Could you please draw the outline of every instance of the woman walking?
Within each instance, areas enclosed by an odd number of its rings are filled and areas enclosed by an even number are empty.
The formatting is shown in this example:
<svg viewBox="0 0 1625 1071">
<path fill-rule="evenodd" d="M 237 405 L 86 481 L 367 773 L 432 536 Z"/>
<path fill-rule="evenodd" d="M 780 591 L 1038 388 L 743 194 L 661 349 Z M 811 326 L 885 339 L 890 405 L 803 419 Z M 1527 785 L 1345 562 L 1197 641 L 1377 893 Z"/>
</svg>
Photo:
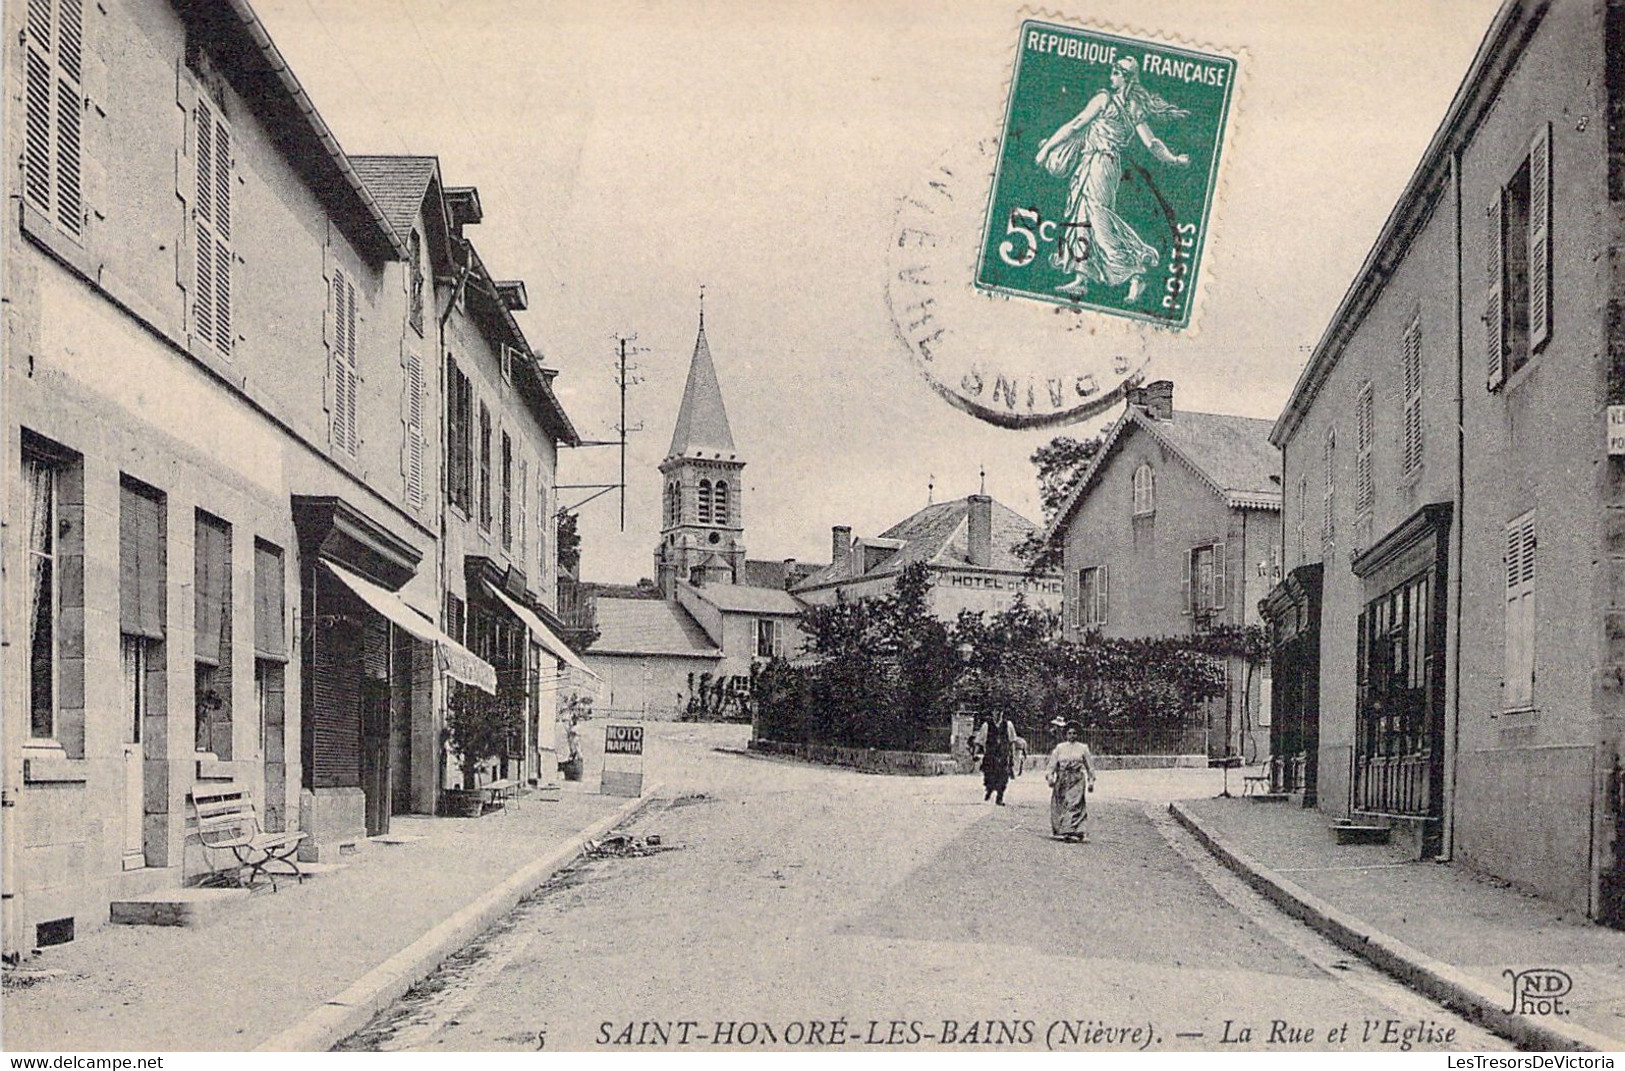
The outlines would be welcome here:
<svg viewBox="0 0 1625 1071">
<path fill-rule="evenodd" d="M 1080 733 L 1077 724 L 1068 722 L 1066 726 L 1065 739 L 1056 746 L 1050 757 L 1046 779 L 1052 787 L 1051 814 L 1052 833 L 1056 838 L 1071 842 L 1087 841 L 1084 825 L 1087 815 L 1087 793 L 1094 790 L 1095 775 L 1090 748 L 1079 740 Z"/>
<path fill-rule="evenodd" d="M 981 763 L 985 790 L 984 799 L 994 798 L 998 805 L 1006 805 L 1003 797 L 1010 779 L 1013 763 L 1013 744 L 1016 736 L 1013 724 L 1001 710 L 994 713 L 983 727 L 985 734 Z"/>
</svg>

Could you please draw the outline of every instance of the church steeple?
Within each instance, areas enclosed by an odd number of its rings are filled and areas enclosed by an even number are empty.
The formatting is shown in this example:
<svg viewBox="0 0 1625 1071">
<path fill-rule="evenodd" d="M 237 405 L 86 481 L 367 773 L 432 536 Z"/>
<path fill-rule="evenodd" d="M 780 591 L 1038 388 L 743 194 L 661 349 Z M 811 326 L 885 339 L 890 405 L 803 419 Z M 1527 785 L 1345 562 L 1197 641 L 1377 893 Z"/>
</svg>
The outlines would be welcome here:
<svg viewBox="0 0 1625 1071">
<path fill-rule="evenodd" d="M 738 582 L 744 564 L 742 481 L 743 462 L 737 453 L 705 331 L 702 289 L 699 329 L 669 451 L 659 468 L 664 478 L 662 533 L 655 555 L 656 578 L 665 597 L 674 597 L 677 583 Z"/>
<path fill-rule="evenodd" d="M 733 457 L 735 448 L 716 372 L 705 333 L 702 304 L 700 325 L 674 432 L 667 458 L 683 457 L 695 453 Z"/>
</svg>

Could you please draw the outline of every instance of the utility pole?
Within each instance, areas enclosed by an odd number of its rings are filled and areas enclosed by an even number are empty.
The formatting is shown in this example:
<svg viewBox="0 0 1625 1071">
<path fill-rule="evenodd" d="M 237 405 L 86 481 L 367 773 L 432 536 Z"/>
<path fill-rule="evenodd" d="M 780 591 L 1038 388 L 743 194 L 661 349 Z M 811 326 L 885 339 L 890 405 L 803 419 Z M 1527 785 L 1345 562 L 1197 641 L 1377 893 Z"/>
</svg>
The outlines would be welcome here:
<svg viewBox="0 0 1625 1071">
<path fill-rule="evenodd" d="M 625 532 L 625 504 L 627 444 L 629 434 L 643 430 L 642 424 L 631 425 L 627 423 L 627 389 L 641 382 L 636 365 L 628 363 L 628 356 L 646 351 L 641 348 L 627 345 L 637 341 L 636 333 L 625 336 L 617 336 L 618 352 L 615 377 L 619 395 L 619 421 L 616 426 L 617 438 L 613 440 L 598 440 L 582 441 L 578 446 L 585 447 L 619 446 L 619 478 L 617 483 L 561 484 L 556 486 L 555 490 L 589 490 L 594 492 L 570 507 L 561 506 L 557 512 L 561 516 L 566 513 L 571 513 L 609 491 L 618 491 L 620 496 L 619 511 L 619 529 Z"/>
</svg>

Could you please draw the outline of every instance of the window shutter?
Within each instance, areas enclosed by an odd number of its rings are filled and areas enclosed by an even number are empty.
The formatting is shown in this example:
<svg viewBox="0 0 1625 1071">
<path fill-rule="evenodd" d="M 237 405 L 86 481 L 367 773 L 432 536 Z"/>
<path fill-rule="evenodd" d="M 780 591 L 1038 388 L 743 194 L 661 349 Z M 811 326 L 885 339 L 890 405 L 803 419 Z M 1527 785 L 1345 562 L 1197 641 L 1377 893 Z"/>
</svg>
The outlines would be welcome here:
<svg viewBox="0 0 1625 1071">
<path fill-rule="evenodd" d="M 528 548 L 529 494 L 529 471 L 528 458 L 521 457 L 519 468 L 519 481 L 517 535 L 517 559 L 522 568 L 526 560 Z"/>
<path fill-rule="evenodd" d="M 1103 627 L 1107 622 L 1109 603 L 1109 567 L 1104 564 L 1099 567 L 1097 575 L 1097 605 L 1096 622 Z"/>
<path fill-rule="evenodd" d="M 1486 239 L 1487 263 L 1487 287 L 1485 313 L 1487 348 L 1487 390 L 1497 390 L 1505 380 L 1503 293 L 1503 194 L 1498 190 L 1489 207 Z"/>
<path fill-rule="evenodd" d="M 1323 478 L 1322 549 L 1323 555 L 1329 557 L 1335 545 L 1335 520 L 1334 505 L 1335 483 L 1335 429 L 1328 429 L 1323 445 Z"/>
<path fill-rule="evenodd" d="M 1521 553 L 1520 557 L 1521 603 L 1522 663 L 1520 675 L 1520 685 L 1523 690 L 1525 704 L 1532 704 L 1534 699 L 1535 657 L 1535 561 L 1536 539 L 1534 518 L 1532 514 L 1522 523 L 1520 533 Z"/>
<path fill-rule="evenodd" d="M 287 651 L 285 624 L 285 583 L 283 554 L 279 549 L 266 543 L 256 542 L 254 567 L 255 597 L 255 656 L 260 659 L 287 660 Z"/>
<path fill-rule="evenodd" d="M 1361 390 L 1356 403 L 1357 447 L 1356 490 L 1356 512 L 1364 512 L 1372 507 L 1374 499 L 1374 488 L 1372 462 L 1372 451 L 1374 435 L 1374 403 L 1373 386 L 1368 382 Z"/>
<path fill-rule="evenodd" d="M 1182 615 L 1188 615 L 1192 613 L 1193 606 L 1192 601 L 1193 590 L 1192 579 L 1192 568 L 1194 552 L 1188 551 L 1182 555 Z"/>
<path fill-rule="evenodd" d="M 29 0 L 26 13 L 25 48 L 23 191 L 27 200 L 43 213 L 53 218 L 63 230 L 77 237 L 85 223 L 82 194 L 83 56 L 82 0 Z"/>
<path fill-rule="evenodd" d="M 1421 396 L 1421 329 L 1419 320 L 1413 322 L 1405 333 L 1402 350 L 1402 381 L 1404 393 L 1402 458 L 1404 472 L 1408 474 L 1415 472 L 1421 466 L 1422 456 Z"/>
<path fill-rule="evenodd" d="M 223 526 L 200 515 L 197 519 L 195 531 L 195 599 L 195 661 L 219 665 L 222 652 L 224 636 L 229 629 L 231 603 L 229 533 Z"/>
<path fill-rule="evenodd" d="M 424 411 L 426 391 L 421 357 L 416 352 L 408 351 L 406 357 L 406 415 L 404 431 L 404 446 L 403 471 L 405 479 L 407 501 L 415 508 L 424 505 Z"/>
<path fill-rule="evenodd" d="M 1226 580 L 1225 543 L 1219 542 L 1212 545 L 1212 564 L 1213 586 L 1212 596 L 1209 606 L 1213 609 L 1222 609 L 1226 603 Z"/>
<path fill-rule="evenodd" d="M 214 186 L 214 152 L 213 145 L 215 129 L 212 112 L 201 99 L 194 108 L 195 151 L 194 155 L 195 175 L 193 210 L 193 240 L 196 274 L 193 290 L 194 335 L 212 345 L 215 334 L 214 230 L 213 221 Z"/>
<path fill-rule="evenodd" d="M 224 355 L 231 356 L 233 349 L 232 277 L 233 273 L 232 223 L 233 216 L 231 135 L 224 122 L 216 116 L 214 133 L 214 173 L 212 177 L 214 189 L 214 309 L 215 325 L 214 346 Z M 200 260 L 203 254 L 200 242 Z"/>
<path fill-rule="evenodd" d="M 167 583 L 163 531 L 163 499 L 142 492 L 126 484 L 121 489 L 120 524 L 120 632 L 126 635 L 161 640 L 165 637 Z"/>
<path fill-rule="evenodd" d="M 1550 223 L 1551 197 L 1551 124 L 1547 121 L 1532 140 L 1529 159 L 1530 177 L 1530 204 L 1528 217 L 1529 313 L 1530 351 L 1540 348 L 1549 338 L 1551 326 L 1550 282 L 1551 228 Z"/>
<path fill-rule="evenodd" d="M 332 278 L 333 324 L 331 357 L 333 393 L 331 439 L 335 448 L 354 455 L 359 445 L 357 422 L 356 313 L 355 287 L 342 270 L 334 269 Z"/>
<path fill-rule="evenodd" d="M 348 448 L 353 454 L 359 447 L 360 443 L 357 412 L 359 383 L 356 293 L 354 283 L 348 277 L 341 275 L 345 299 L 345 346 L 343 354 L 345 371 L 347 379 L 347 400 L 345 414 Z"/>
</svg>

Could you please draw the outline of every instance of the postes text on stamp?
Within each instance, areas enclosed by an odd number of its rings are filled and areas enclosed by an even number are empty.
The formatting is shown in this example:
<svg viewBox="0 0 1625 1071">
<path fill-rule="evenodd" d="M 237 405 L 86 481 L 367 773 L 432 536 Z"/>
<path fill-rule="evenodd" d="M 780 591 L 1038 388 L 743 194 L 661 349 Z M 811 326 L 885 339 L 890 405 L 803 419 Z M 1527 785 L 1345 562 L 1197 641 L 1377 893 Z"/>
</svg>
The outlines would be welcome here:
<svg viewBox="0 0 1625 1071">
<path fill-rule="evenodd" d="M 1179 328 L 1189 326 L 1237 73 L 1235 58 L 1073 26 L 1030 20 L 1023 22 L 975 276 L 978 288 Z"/>
</svg>

